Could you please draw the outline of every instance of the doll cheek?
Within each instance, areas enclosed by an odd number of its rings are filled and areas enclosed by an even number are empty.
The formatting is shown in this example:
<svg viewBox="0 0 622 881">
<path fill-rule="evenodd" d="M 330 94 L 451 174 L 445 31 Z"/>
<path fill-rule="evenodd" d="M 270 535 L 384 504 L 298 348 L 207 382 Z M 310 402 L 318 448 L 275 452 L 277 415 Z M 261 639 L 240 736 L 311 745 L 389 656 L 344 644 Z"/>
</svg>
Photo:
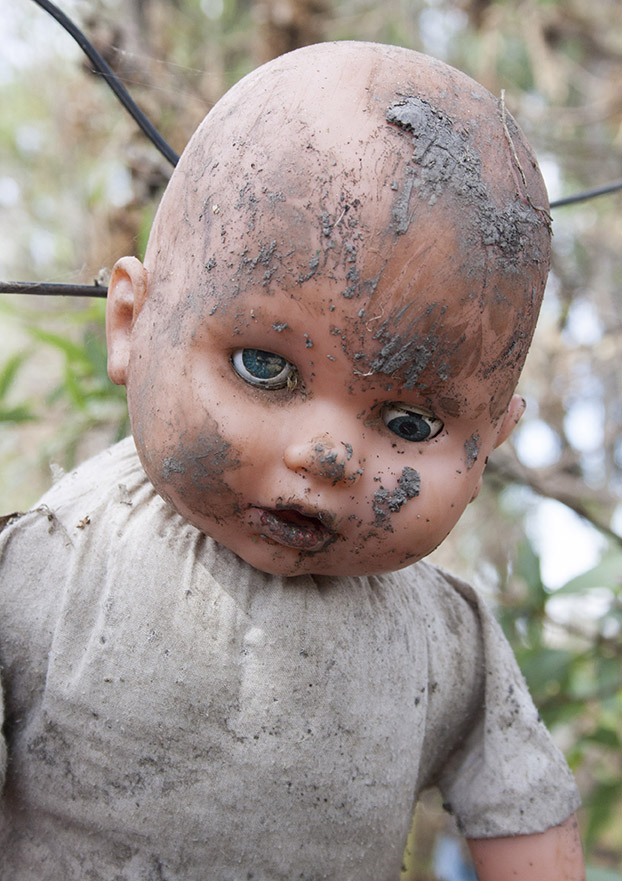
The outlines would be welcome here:
<svg viewBox="0 0 622 881">
<path fill-rule="evenodd" d="M 192 514 L 224 516 L 225 513 L 237 513 L 240 509 L 240 500 L 237 493 L 228 485 L 228 476 L 240 467 L 240 454 L 220 435 L 216 421 L 208 417 L 200 434 L 188 444 L 179 439 L 174 448 L 163 452 L 156 481 L 157 485 L 169 499 L 173 496 Z"/>
</svg>

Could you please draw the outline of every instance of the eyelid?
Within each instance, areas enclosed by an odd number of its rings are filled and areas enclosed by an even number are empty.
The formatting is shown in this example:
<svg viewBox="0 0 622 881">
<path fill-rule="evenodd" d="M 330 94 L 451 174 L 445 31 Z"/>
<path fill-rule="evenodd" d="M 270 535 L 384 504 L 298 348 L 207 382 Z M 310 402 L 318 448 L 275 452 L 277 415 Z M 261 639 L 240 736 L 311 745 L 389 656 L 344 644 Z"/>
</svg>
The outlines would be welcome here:
<svg viewBox="0 0 622 881">
<path fill-rule="evenodd" d="M 416 404 L 412 404 L 399 401 L 394 402 L 386 402 L 381 405 L 383 409 L 387 410 L 389 409 L 401 412 L 405 414 L 415 414 L 424 416 L 433 419 L 437 419 L 437 418 L 433 411 L 423 406 Z"/>
</svg>

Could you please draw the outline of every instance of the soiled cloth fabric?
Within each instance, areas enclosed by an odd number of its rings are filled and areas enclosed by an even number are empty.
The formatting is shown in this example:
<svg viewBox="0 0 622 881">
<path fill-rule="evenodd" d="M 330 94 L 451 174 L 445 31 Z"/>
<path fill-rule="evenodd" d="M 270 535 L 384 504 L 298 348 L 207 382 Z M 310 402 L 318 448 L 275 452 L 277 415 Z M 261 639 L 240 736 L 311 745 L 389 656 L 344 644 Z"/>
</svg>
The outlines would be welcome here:
<svg viewBox="0 0 622 881">
<path fill-rule="evenodd" d="M 62 478 L 33 510 L 6 527 L 0 538 L 0 640 L 7 754 L 0 838 L 0 878 L 16 881 L 279 881 L 331 879 L 338 881 L 397 881 L 414 801 L 421 788 L 437 783 L 466 835 L 484 837 L 541 831 L 568 818 L 579 802 L 568 768 L 541 724 L 511 653 L 494 620 L 469 587 L 423 562 L 394 574 L 371 577 L 278 577 L 259 573 L 188 524 L 154 493 L 128 439 Z"/>
</svg>

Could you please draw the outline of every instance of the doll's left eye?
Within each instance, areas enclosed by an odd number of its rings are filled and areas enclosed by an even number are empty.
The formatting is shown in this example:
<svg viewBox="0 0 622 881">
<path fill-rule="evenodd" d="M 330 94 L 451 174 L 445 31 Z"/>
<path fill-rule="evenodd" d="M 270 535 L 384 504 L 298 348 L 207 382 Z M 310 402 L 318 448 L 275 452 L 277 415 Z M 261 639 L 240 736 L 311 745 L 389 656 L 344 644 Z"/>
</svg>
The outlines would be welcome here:
<svg viewBox="0 0 622 881">
<path fill-rule="evenodd" d="M 297 372 L 295 366 L 278 354 L 253 348 L 244 348 L 233 351 L 232 364 L 234 369 L 239 376 L 248 383 L 254 386 L 267 389 L 293 388 L 296 383 Z"/>
<path fill-rule="evenodd" d="M 382 418 L 387 428 L 402 439 L 413 442 L 422 442 L 432 439 L 440 433 L 444 426 L 443 422 L 427 410 L 415 407 L 391 403 L 385 404 L 382 410 Z"/>
</svg>

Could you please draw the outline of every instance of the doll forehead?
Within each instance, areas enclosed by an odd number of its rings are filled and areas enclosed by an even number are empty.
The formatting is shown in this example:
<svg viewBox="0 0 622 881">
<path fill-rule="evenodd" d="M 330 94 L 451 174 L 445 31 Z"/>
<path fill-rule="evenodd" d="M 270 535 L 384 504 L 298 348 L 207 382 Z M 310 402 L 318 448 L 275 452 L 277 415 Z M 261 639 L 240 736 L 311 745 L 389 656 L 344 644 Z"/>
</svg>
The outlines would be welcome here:
<svg viewBox="0 0 622 881">
<path fill-rule="evenodd" d="M 224 148 L 206 160 L 205 145 L 213 124 L 195 139 L 182 168 L 176 171 L 157 216 L 145 261 L 156 275 L 173 274 L 181 289 L 194 286 L 218 299 L 232 299 L 249 288 L 269 293 L 287 289 L 294 297 L 320 279 L 338 283 L 342 297 L 373 301 L 378 294 L 407 302 L 415 288 L 433 303 L 441 296 L 474 296 L 484 291 L 484 299 L 500 302 L 509 298 L 520 313 L 541 290 L 549 261 L 527 237 L 534 225 L 517 217 L 523 207 L 499 212 L 486 193 L 473 152 L 462 163 L 462 137 L 443 116 L 440 123 L 424 101 L 416 114 L 413 100 L 390 108 L 394 116 L 363 128 L 366 137 L 344 137 L 328 128 L 308 132 L 306 139 L 296 127 L 277 145 L 273 125 L 254 124 L 252 143 L 235 136 L 227 149 L 216 131 L 215 143 Z M 410 133 L 421 115 L 423 129 L 444 143 L 425 150 Z M 504 292 L 499 298 L 495 285 L 504 276 Z"/>
<path fill-rule="evenodd" d="M 373 197 L 388 189 L 393 191 L 391 223 L 396 236 L 405 233 L 417 211 L 452 192 L 460 196 L 462 214 L 467 209 L 477 218 L 481 242 L 497 245 L 503 259 L 509 259 L 546 215 L 534 207 L 546 202 L 535 163 L 505 106 L 473 80 L 431 58 L 397 48 L 366 44 L 326 44 L 307 48 L 275 60 L 242 80 L 218 103 L 195 134 L 179 165 L 189 171 L 192 184 L 203 183 L 212 175 L 253 195 L 257 212 L 262 195 L 288 199 L 298 192 L 317 208 L 328 197 L 340 196 L 339 188 L 358 185 L 362 194 Z"/>
</svg>

